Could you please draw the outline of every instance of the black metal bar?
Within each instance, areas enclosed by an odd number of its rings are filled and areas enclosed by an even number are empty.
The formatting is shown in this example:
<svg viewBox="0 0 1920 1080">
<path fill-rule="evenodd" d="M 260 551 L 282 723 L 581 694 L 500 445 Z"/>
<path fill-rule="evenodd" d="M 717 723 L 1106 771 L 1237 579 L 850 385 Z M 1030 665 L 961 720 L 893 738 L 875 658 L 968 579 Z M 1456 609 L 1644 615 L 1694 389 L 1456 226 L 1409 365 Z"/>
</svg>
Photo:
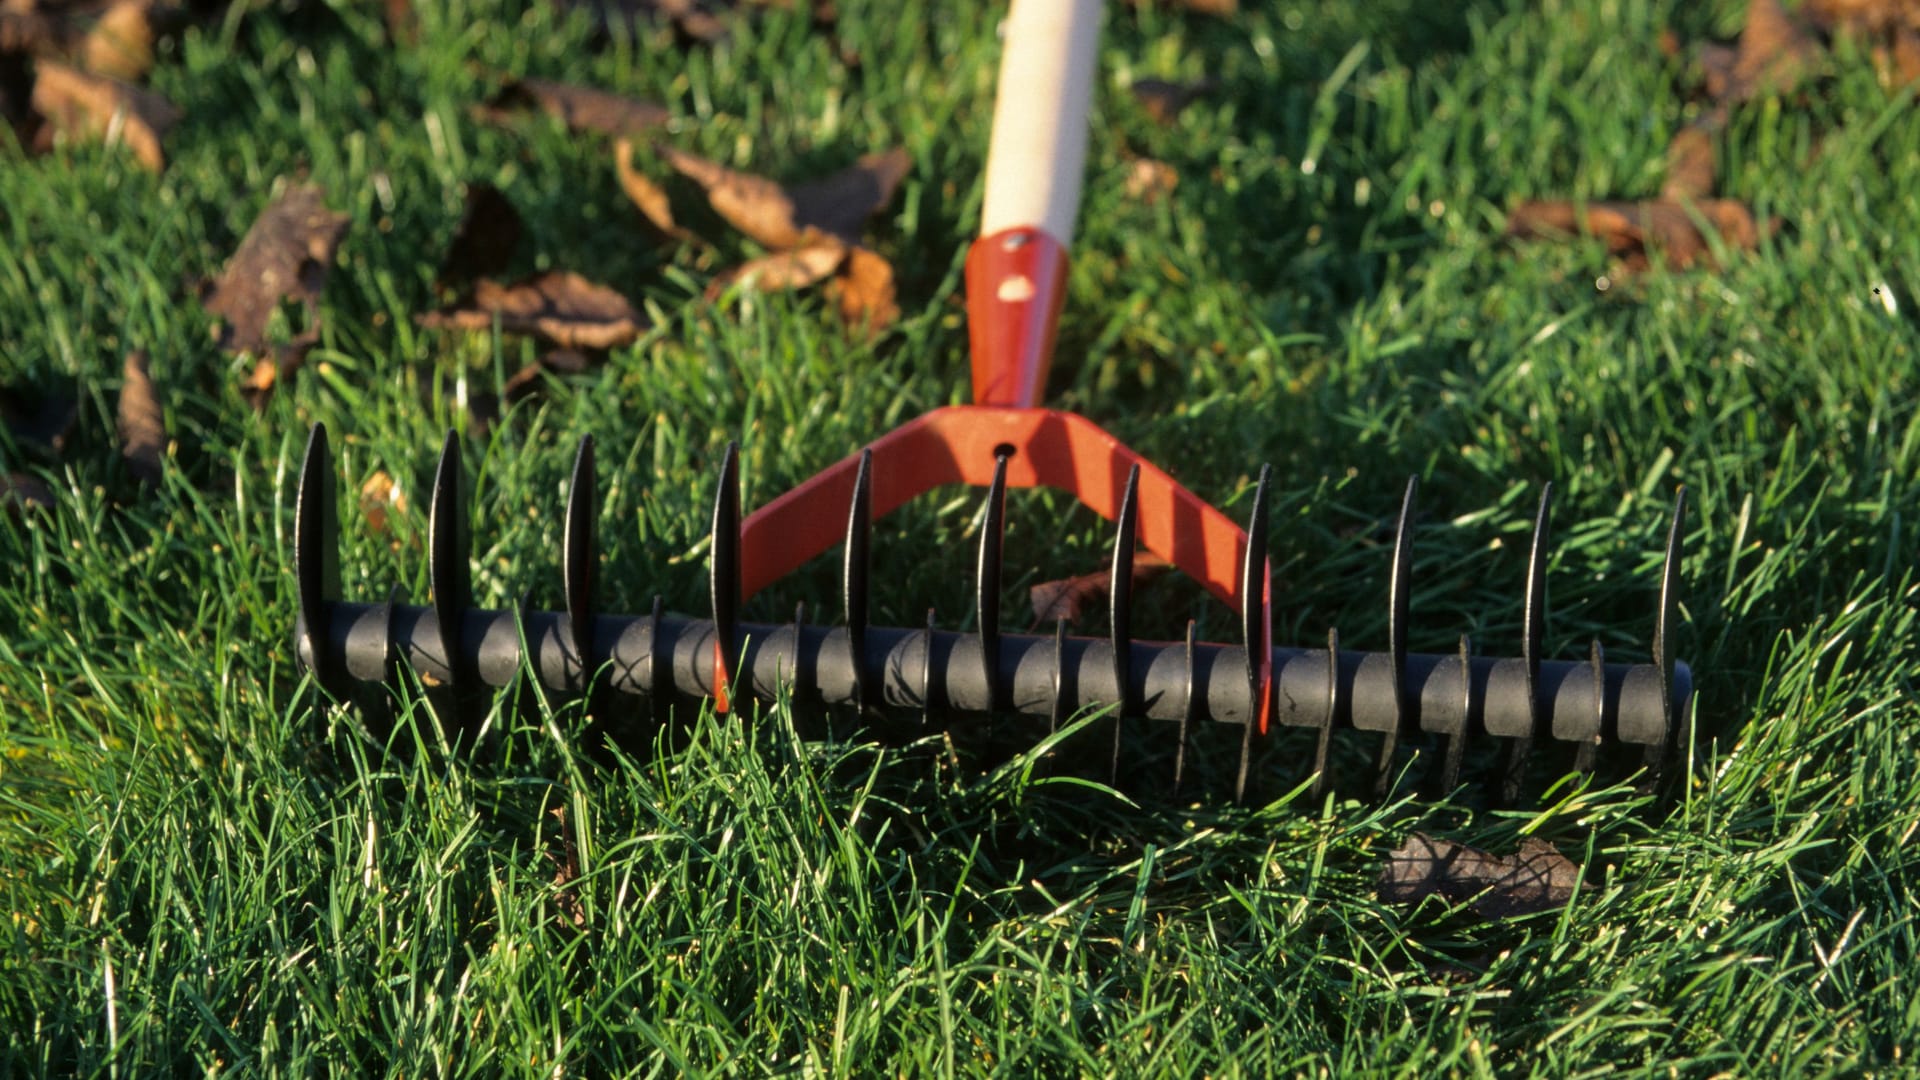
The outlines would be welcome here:
<svg viewBox="0 0 1920 1080">
<path fill-rule="evenodd" d="M 1459 644 L 1459 681 L 1461 685 L 1461 718 L 1463 722 L 1459 729 L 1446 734 L 1441 777 L 1439 788 L 1442 795 L 1448 795 L 1457 787 L 1473 713 L 1473 685 L 1471 655 L 1471 640 L 1468 634 L 1462 634 Z"/>
<path fill-rule="evenodd" d="M 1114 685 L 1120 690 L 1113 712 L 1109 783 L 1117 782 L 1124 720 L 1131 707 L 1126 695 L 1131 682 L 1129 666 L 1131 638 L 1131 607 L 1134 554 L 1137 541 L 1137 492 L 1140 468 L 1137 463 L 1130 468 L 1116 522 L 1116 535 L 1110 566 L 1110 639 L 1113 653 Z"/>
<path fill-rule="evenodd" d="M 1184 660 L 1182 668 L 1181 692 L 1173 789 L 1173 793 L 1177 798 L 1183 785 L 1186 758 L 1197 701 L 1195 693 L 1195 672 L 1196 620 L 1188 619 L 1184 641 Z"/>
<path fill-rule="evenodd" d="M 1049 711 L 1049 735 L 1057 734 L 1064 716 L 1064 700 L 1065 688 L 1063 684 L 1065 654 L 1066 624 L 1064 618 L 1056 620 L 1054 636 L 1053 659 Z"/>
<path fill-rule="evenodd" d="M 448 432 L 435 471 L 429 502 L 429 578 L 438 649 L 446 661 L 446 674 L 440 681 L 448 704 L 461 726 L 470 726 L 476 718 L 477 704 L 470 667 L 464 661 L 463 620 L 472 605 L 470 551 L 462 489 L 463 470 L 456 434 Z"/>
<path fill-rule="evenodd" d="M 1241 576 L 1243 651 L 1249 702 L 1253 704 L 1254 712 L 1243 733 L 1235 790 L 1235 803 L 1244 802 L 1253 735 L 1260 722 L 1259 704 L 1264 692 L 1270 698 L 1271 687 L 1262 684 L 1265 675 L 1256 659 L 1270 646 L 1271 627 L 1269 610 L 1266 503 L 1268 495 L 1271 466 L 1263 465 L 1257 482 L 1249 522 Z"/>
<path fill-rule="evenodd" d="M 1593 702 L 1593 722 L 1597 732 L 1605 722 L 1605 677 L 1604 652 L 1602 644 L 1598 639 L 1593 639 L 1590 646 L 1590 679 Z M 1590 773 L 1593 769 L 1598 739 L 1596 738 L 1581 740 L 1575 743 L 1574 770 L 1580 773 Z"/>
<path fill-rule="evenodd" d="M 670 721 L 673 679 L 669 665 L 670 651 L 656 646 L 664 640 L 664 598 L 655 593 L 647 621 L 646 635 L 649 647 L 645 654 L 649 660 L 644 691 L 650 695 L 652 716 L 657 726 L 663 726 Z"/>
</svg>

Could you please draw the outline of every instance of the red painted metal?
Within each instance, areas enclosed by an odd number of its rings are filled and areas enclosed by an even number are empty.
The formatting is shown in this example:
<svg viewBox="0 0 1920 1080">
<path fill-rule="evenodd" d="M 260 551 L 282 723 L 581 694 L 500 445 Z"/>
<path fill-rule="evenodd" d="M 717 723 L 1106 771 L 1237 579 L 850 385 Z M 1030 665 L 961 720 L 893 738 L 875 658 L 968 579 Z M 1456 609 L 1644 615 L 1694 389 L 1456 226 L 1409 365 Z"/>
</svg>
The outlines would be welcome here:
<svg viewBox="0 0 1920 1080">
<path fill-rule="evenodd" d="M 965 266 L 971 354 L 973 399 L 975 404 L 1037 408 L 1044 395 L 1060 310 L 1064 299 L 1068 258 L 1064 245 L 1043 230 L 1029 227 L 1008 229 L 976 240 L 970 249 Z"/>
</svg>

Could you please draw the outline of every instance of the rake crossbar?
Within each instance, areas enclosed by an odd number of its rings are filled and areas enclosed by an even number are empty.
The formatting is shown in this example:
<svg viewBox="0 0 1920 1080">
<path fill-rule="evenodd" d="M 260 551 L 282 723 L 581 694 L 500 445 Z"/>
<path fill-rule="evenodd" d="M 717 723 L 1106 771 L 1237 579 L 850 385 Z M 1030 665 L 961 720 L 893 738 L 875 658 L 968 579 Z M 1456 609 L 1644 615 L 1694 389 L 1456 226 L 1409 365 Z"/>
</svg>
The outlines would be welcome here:
<svg viewBox="0 0 1920 1080">
<path fill-rule="evenodd" d="M 762 700 L 789 694 L 796 703 L 903 711 L 938 719 L 999 713 L 1048 718 L 1055 729 L 1068 717 L 1089 709 L 1180 725 L 1177 785 L 1191 724 L 1208 722 L 1242 726 L 1238 792 L 1244 792 L 1254 739 L 1274 723 L 1320 731 L 1313 771 L 1324 780 L 1329 732 L 1348 728 L 1380 735 L 1376 789 L 1388 788 L 1400 738 L 1422 732 L 1444 738 L 1442 785 L 1454 786 L 1467 742 L 1488 737 L 1507 744 L 1505 793 L 1512 796 L 1536 739 L 1575 745 L 1575 768 L 1589 768 L 1599 745 L 1638 745 L 1655 771 L 1683 734 L 1693 686 L 1690 670 L 1669 654 L 1684 492 L 1669 530 L 1650 664 L 1607 663 L 1598 642 L 1578 661 L 1543 659 L 1546 549 L 1550 488 L 1542 495 L 1529 556 L 1521 657 L 1475 656 L 1465 636 L 1453 654 L 1408 652 L 1414 483 L 1409 482 L 1394 536 L 1387 652 L 1346 650 L 1332 631 L 1323 650 L 1271 646 L 1265 531 L 1267 472 L 1263 470 L 1240 551 L 1241 644 L 1197 643 L 1191 620 L 1184 642 L 1140 642 L 1131 635 L 1131 566 L 1141 531 L 1141 469 L 1130 467 L 1112 512 L 1117 531 L 1109 580 L 1110 633 L 1103 638 L 1003 633 L 1000 625 L 1001 543 L 1011 450 L 993 451 L 976 575 L 975 629 L 897 628 L 868 626 L 870 530 L 876 504 L 873 454 L 858 454 L 844 493 L 844 619 L 840 626 L 742 622 L 743 529 L 735 448 L 723 457 L 710 537 L 711 613 L 705 618 L 665 613 L 658 598 L 646 616 L 601 614 L 593 610 L 595 477 L 593 442 L 581 441 L 565 511 L 562 577 L 566 612 L 473 608 L 458 447 L 449 435 L 429 495 L 429 606 L 340 600 L 335 483 L 325 429 L 315 426 L 301 471 L 295 533 L 299 609 L 298 660 L 335 697 L 350 697 L 356 683 L 392 681 L 403 664 L 449 701 L 463 722 L 485 703 L 483 691 L 510 686 L 523 672 L 558 694 L 585 695 L 596 688 L 645 700 L 663 723 L 674 700 L 712 698 L 722 709 L 740 691 Z M 1118 771 L 1120 726 L 1115 724 L 1110 769 Z"/>
</svg>

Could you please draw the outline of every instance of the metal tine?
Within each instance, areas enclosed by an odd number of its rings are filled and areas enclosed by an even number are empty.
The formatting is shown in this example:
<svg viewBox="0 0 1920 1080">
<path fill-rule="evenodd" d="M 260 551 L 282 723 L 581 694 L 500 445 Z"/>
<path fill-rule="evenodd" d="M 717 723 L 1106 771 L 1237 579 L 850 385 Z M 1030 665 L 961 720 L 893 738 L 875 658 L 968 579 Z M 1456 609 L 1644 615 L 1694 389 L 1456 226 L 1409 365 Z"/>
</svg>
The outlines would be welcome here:
<svg viewBox="0 0 1920 1080">
<path fill-rule="evenodd" d="M 583 686 L 592 676 L 593 650 L 593 583 L 597 560 L 594 517 L 597 509 L 597 484 L 595 468 L 595 444 L 591 435 L 581 437 L 572 471 L 564 515 L 563 579 L 570 642 L 580 665 Z"/>
<path fill-rule="evenodd" d="M 1652 781 L 1657 781 L 1669 747 L 1678 749 L 1682 733 L 1677 731 L 1673 703 L 1674 659 L 1672 638 L 1677 612 L 1681 550 L 1688 492 L 1683 484 L 1677 490 L 1663 561 L 1657 614 L 1652 647 L 1654 666 L 1658 669 L 1665 722 L 1662 742 L 1647 747 L 1645 754 Z"/>
<path fill-rule="evenodd" d="M 1595 736 L 1582 741 L 1576 745 L 1574 757 L 1574 770 L 1582 774 L 1587 774 L 1593 771 L 1596 753 L 1596 745 L 1604 728 L 1605 720 L 1605 690 L 1604 649 L 1598 638 L 1591 640 L 1590 655 L 1592 686 L 1592 699 L 1596 723 Z"/>
<path fill-rule="evenodd" d="M 927 611 L 920 682 L 922 689 L 922 728 L 927 727 L 931 723 L 934 713 L 938 711 L 935 703 L 936 693 L 935 683 L 932 676 L 932 655 L 937 623 L 936 609 L 929 607 Z"/>
<path fill-rule="evenodd" d="M 1327 766 L 1331 734 L 1340 700 L 1339 661 L 1340 649 L 1338 628 L 1330 628 L 1328 632 L 1327 651 L 1327 694 L 1325 714 L 1318 728 L 1313 773 L 1312 797 L 1317 800 L 1323 798 L 1328 783 Z"/>
<path fill-rule="evenodd" d="M 868 698 L 865 658 L 866 633 L 869 621 L 872 458 L 871 449 L 862 449 L 849 511 L 843 567 L 843 593 L 848 645 L 852 660 L 856 711 L 863 716 L 871 705 Z"/>
<path fill-rule="evenodd" d="M 1501 802 L 1510 805 L 1518 801 L 1533 741 L 1538 735 L 1540 726 L 1539 669 L 1544 648 L 1545 626 L 1547 619 L 1546 547 L 1551 520 L 1552 482 L 1543 485 L 1529 550 L 1523 625 L 1523 658 L 1529 715 L 1528 734 L 1513 740 L 1509 745 L 1501 785 Z"/>
<path fill-rule="evenodd" d="M 1460 678 L 1462 683 L 1461 722 L 1459 730 L 1447 736 L 1443 759 L 1439 793 L 1443 797 L 1451 794 L 1457 786 L 1465 750 L 1471 731 L 1473 709 L 1471 651 L 1472 646 L 1470 636 L 1462 633 L 1459 643 Z"/>
<path fill-rule="evenodd" d="M 1049 722 L 1049 736 L 1057 734 L 1064 717 L 1065 708 L 1064 693 L 1064 648 L 1066 637 L 1066 623 L 1063 617 L 1056 620 L 1052 659 L 1051 696 Z"/>
<path fill-rule="evenodd" d="M 655 594 L 652 601 L 649 624 L 649 684 L 651 713 L 657 727 L 663 727 L 671 720 L 671 682 L 670 657 L 662 646 L 662 632 L 664 608 L 663 596 Z"/>
<path fill-rule="evenodd" d="M 790 696 L 796 715 L 813 704 L 809 693 L 814 689 L 812 674 L 815 666 L 805 661 L 803 645 L 806 622 L 804 601 L 796 602 L 792 626 L 794 646 L 794 662 L 792 671 L 781 673 L 789 680 Z"/>
<path fill-rule="evenodd" d="M 1375 798 L 1385 798 L 1393 781 L 1393 761 L 1400 735 L 1407 722 L 1407 695 L 1405 685 L 1408 630 L 1410 611 L 1412 520 L 1418 488 L 1417 477 L 1409 476 L 1396 526 L 1390 587 L 1389 624 L 1390 669 L 1393 681 L 1394 722 L 1383 737 L 1378 760 L 1374 788 Z"/>
<path fill-rule="evenodd" d="M 1183 698 L 1179 721 L 1173 788 L 1173 794 L 1176 798 L 1181 792 L 1192 723 L 1195 717 L 1197 702 L 1195 687 L 1196 621 L 1190 618 L 1187 622 L 1185 641 L 1185 661 L 1183 685 Z"/>
<path fill-rule="evenodd" d="M 1110 570 L 1110 634 L 1117 694 L 1112 724 L 1109 783 L 1117 783 L 1124 719 L 1128 711 L 1131 676 L 1131 603 L 1134 556 L 1137 539 L 1137 491 L 1141 467 L 1136 462 L 1130 468 L 1116 523 L 1116 535 Z"/>
<path fill-rule="evenodd" d="M 465 511 L 461 501 L 462 465 L 456 434 L 450 430 L 443 444 L 431 490 L 429 508 L 429 578 L 443 658 L 452 676 L 451 685 L 456 693 L 462 689 L 466 674 L 462 656 L 461 626 L 471 605 L 471 577 Z"/>
<path fill-rule="evenodd" d="M 1248 527 L 1241 581 L 1243 639 L 1245 643 L 1250 706 L 1242 741 L 1235 791 L 1235 803 L 1244 803 L 1253 736 L 1257 727 L 1262 726 L 1267 715 L 1264 698 L 1270 691 L 1271 654 L 1268 582 L 1266 505 L 1271 471 L 1270 465 L 1263 465 L 1257 483 Z"/>
<path fill-rule="evenodd" d="M 339 665 L 327 652 L 331 641 L 328 605 L 340 599 L 340 581 L 336 481 L 332 467 L 328 435 L 324 424 L 315 423 L 312 428 L 302 462 L 296 498 L 295 543 L 295 567 L 300 623 L 297 633 L 305 637 L 313 671 L 318 672 L 323 686 Z"/>
<path fill-rule="evenodd" d="M 1002 583 L 1002 561 L 1005 519 L 1006 475 L 1010 454 L 997 452 L 995 456 L 995 470 L 986 500 L 985 515 L 978 556 L 976 580 L 976 612 L 988 713 L 1002 709 L 1003 699 L 1000 683 L 1000 591 Z"/>
<path fill-rule="evenodd" d="M 739 552 L 741 525 L 737 442 L 729 442 L 723 453 L 710 533 L 710 591 L 716 650 L 713 693 L 716 711 L 730 712 L 731 666 L 737 659 L 736 634 L 740 604 L 740 569 Z"/>
</svg>

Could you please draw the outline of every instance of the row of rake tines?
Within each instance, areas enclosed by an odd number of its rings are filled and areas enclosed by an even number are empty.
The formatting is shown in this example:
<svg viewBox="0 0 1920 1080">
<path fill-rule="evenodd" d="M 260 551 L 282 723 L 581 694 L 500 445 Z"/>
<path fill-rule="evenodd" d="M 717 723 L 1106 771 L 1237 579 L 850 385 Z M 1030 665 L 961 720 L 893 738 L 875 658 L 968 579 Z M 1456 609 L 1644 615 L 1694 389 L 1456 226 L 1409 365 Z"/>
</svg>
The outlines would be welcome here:
<svg viewBox="0 0 1920 1080">
<path fill-rule="evenodd" d="M 742 675 L 741 518 L 738 444 L 729 442 L 722 456 L 709 536 L 710 623 L 715 645 L 712 682 L 698 691 L 727 709 L 734 687 L 753 684 Z M 1119 699 L 1102 703 L 1112 714 L 1106 765 L 1109 782 L 1119 781 L 1123 722 L 1140 704 L 1132 698 L 1134 555 L 1137 547 L 1139 466 L 1129 472 L 1118 514 L 1107 585 L 1109 647 Z M 429 580 L 438 624 L 446 634 L 472 605 L 458 444 L 449 432 L 435 471 L 429 509 Z M 582 437 L 573 464 L 564 515 L 563 576 L 567 633 L 576 656 L 592 657 L 592 581 L 598 561 L 593 522 L 597 500 L 594 440 Z M 1392 720 L 1383 727 L 1374 770 L 1374 794 L 1382 798 L 1394 788 L 1396 754 L 1410 706 L 1406 684 L 1413 528 L 1418 479 L 1409 477 L 1395 524 L 1388 607 L 1388 669 L 1393 676 Z M 1001 447 L 985 498 L 975 572 L 975 629 L 987 697 L 999 710 L 1008 704 L 1000 668 L 1002 565 L 1009 447 Z M 1267 548 L 1270 468 L 1263 465 L 1254 491 L 1240 576 L 1240 625 L 1249 703 L 1274 694 L 1278 682 L 1253 659 L 1271 653 Z M 862 450 L 847 516 L 841 578 L 845 636 L 852 657 L 866 658 L 871 587 L 872 451 Z M 1686 490 L 1678 489 L 1668 531 L 1651 652 L 1668 714 L 1663 742 L 1645 746 L 1643 787 L 1656 783 L 1673 740 L 1673 689 L 1672 628 Z M 1541 490 L 1528 552 L 1522 645 L 1532 732 L 1542 729 L 1538 677 L 1545 635 L 1547 538 L 1553 489 L 1549 482 Z M 1325 791 L 1331 730 L 1343 705 L 1339 667 L 1343 654 L 1338 630 L 1328 630 L 1325 714 L 1318 723 L 1311 784 L 1316 799 Z M 1194 620 L 1188 619 L 1184 643 L 1186 665 L 1172 791 L 1181 792 L 1194 723 L 1204 706 L 1194 692 L 1194 660 L 1197 644 Z M 1490 736 L 1505 743 L 1499 797 L 1509 804 L 1518 798 L 1528 770 L 1534 736 Z M 1053 689 L 1048 718 L 1051 736 L 1069 720 L 1060 665 L 1068 639 L 1063 618 L 1055 622 Z M 1454 792 L 1472 729 L 1446 733 L 1437 793 Z M 850 704 L 863 717 L 880 704 L 867 664 L 855 659 Z M 1265 732 L 1262 723 L 1242 722 L 1234 798 L 1245 799 L 1255 734 Z M 651 702 L 657 726 L 668 721 L 671 678 L 655 649 Z M 922 721 L 943 715 L 931 671 L 922 670 Z M 1472 641 L 1464 633 L 1457 644 L 1461 684 L 1470 698 Z M 1577 742 L 1572 770 L 1585 774 L 1595 768 L 1595 741 Z M 1596 687 L 1602 686 L 1603 646 L 1595 639 L 1588 657 Z M 923 662 L 932 664 L 935 615 L 929 608 Z M 656 594 L 649 617 L 658 641 L 664 603 Z M 803 603 L 791 623 L 796 643 L 807 624 Z M 457 656 L 460 646 L 449 639 L 444 653 Z M 800 683 L 806 674 L 797 665 L 790 673 Z M 1476 712 L 1469 698 L 1461 715 Z"/>
</svg>

